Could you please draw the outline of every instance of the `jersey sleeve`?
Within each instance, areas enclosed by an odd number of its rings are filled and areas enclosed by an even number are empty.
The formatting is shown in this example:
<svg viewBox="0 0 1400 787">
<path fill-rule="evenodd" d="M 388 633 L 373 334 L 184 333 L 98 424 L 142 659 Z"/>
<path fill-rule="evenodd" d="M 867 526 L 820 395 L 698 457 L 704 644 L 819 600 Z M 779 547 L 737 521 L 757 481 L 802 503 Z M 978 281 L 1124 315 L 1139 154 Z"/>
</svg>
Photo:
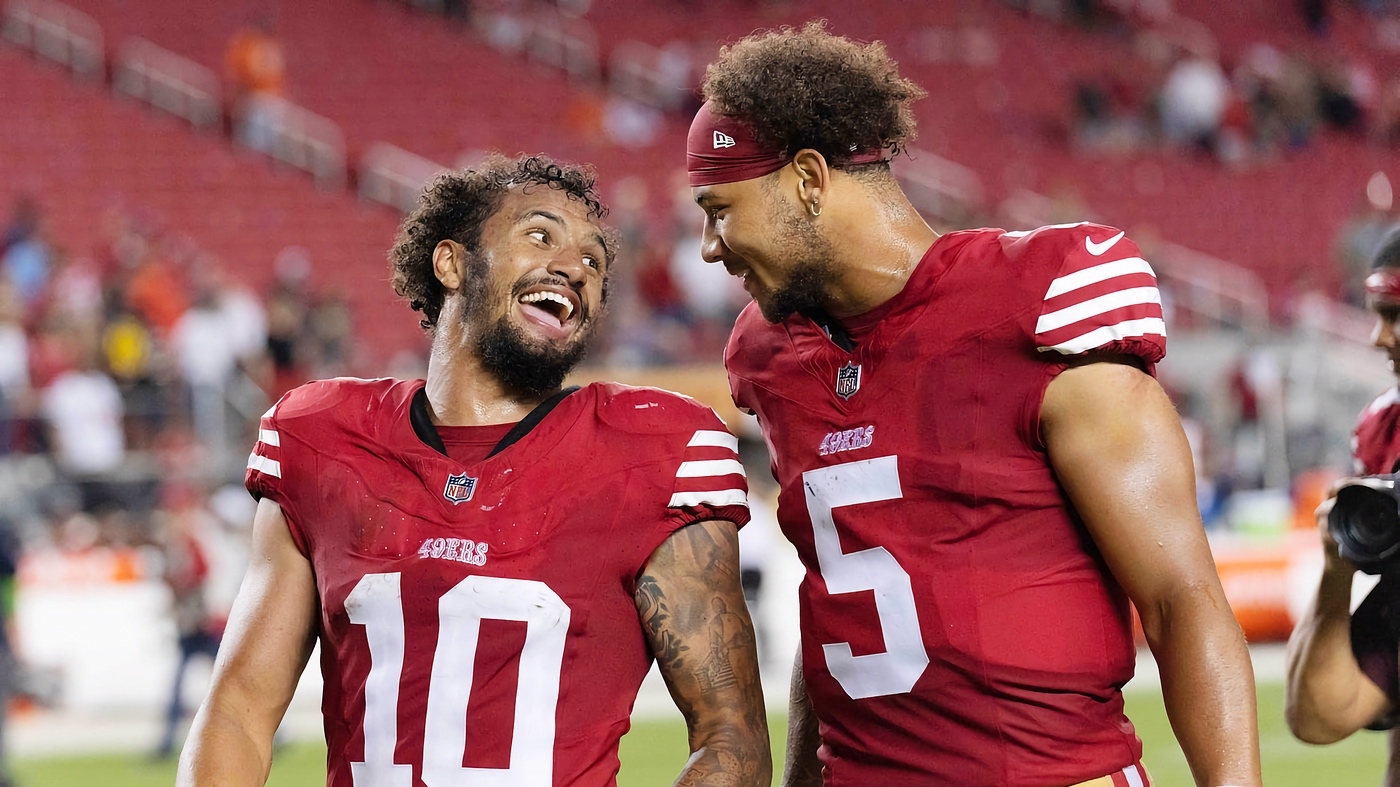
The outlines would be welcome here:
<svg viewBox="0 0 1400 787">
<path fill-rule="evenodd" d="M 309 545 L 298 514 L 295 497 L 284 474 L 285 462 L 283 431 L 277 412 L 293 393 L 289 393 L 260 417 L 258 437 L 249 456 L 244 479 L 245 487 L 256 500 L 269 499 L 279 505 L 287 522 L 294 542 L 303 555 L 309 555 Z"/>
<path fill-rule="evenodd" d="M 741 527 L 749 521 L 746 472 L 738 453 L 738 440 L 710 410 L 708 423 L 701 422 L 686 441 L 677 468 L 667 509 L 667 519 L 676 528 L 707 519 L 726 519 Z"/>
<path fill-rule="evenodd" d="M 1090 224 L 1082 224 L 1062 229 L 1053 243 L 1045 243 L 1046 252 L 1060 257 L 1057 269 L 1045 290 L 1034 329 L 1035 346 L 1039 352 L 1061 356 L 1083 356 L 1093 354 L 1118 354 L 1134 356 L 1144 361 L 1149 370 L 1166 355 L 1166 333 L 1160 294 L 1155 273 L 1138 248 L 1121 230 Z"/>
</svg>

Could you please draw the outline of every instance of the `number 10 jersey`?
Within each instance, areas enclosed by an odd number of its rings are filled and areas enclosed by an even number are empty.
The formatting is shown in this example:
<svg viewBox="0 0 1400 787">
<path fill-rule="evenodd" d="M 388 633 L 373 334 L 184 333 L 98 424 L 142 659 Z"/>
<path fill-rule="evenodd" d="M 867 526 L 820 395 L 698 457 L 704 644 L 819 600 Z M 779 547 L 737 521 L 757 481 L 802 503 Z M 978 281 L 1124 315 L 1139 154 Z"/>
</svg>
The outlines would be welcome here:
<svg viewBox="0 0 1400 787">
<path fill-rule="evenodd" d="M 935 241 L 901 293 L 871 314 L 849 321 L 855 349 L 847 353 L 810 319 L 797 314 L 777 326 L 765 322 L 752 304 L 740 317 L 725 357 L 735 402 L 756 414 L 769 445 L 780 488 L 778 520 L 807 568 L 799 591 L 803 668 L 823 740 L 820 754 L 828 785 L 1011 787 L 1072 784 L 1113 773 L 1139 760 L 1142 746 L 1124 713 L 1120 688 L 1131 677 L 1135 658 L 1128 603 L 1052 474 L 1039 433 L 1039 407 L 1046 387 L 1070 356 L 1103 353 L 1136 356 L 1148 370 L 1164 355 L 1165 339 L 1155 277 L 1132 243 L 1111 228 L 1083 224 L 1016 233 L 988 230 L 949 233 Z"/>
<path fill-rule="evenodd" d="M 319 631 L 329 787 L 417 787 L 421 785 L 544 787 L 614 785 L 618 745 L 652 656 L 633 600 L 635 580 L 656 548 L 677 529 L 708 518 L 747 522 L 746 486 L 735 439 L 711 410 L 676 393 L 596 383 L 568 395 L 519 441 L 481 462 L 458 463 L 426 444 L 413 425 L 427 418 L 420 381 L 340 379 L 309 384 L 287 394 L 264 418 L 244 482 L 252 493 L 280 504 L 295 542 L 314 570 L 321 610 Z"/>
</svg>

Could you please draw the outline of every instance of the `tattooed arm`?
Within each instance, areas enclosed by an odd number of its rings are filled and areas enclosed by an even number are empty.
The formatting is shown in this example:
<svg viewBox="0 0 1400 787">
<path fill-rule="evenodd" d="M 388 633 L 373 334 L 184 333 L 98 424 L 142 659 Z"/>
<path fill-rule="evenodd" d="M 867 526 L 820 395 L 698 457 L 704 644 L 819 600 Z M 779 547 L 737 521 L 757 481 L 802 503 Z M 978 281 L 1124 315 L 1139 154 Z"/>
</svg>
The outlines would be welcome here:
<svg viewBox="0 0 1400 787">
<path fill-rule="evenodd" d="M 803 675 L 801 646 L 800 645 L 793 666 L 789 710 L 789 723 L 785 765 L 781 783 L 782 787 L 822 787 L 822 768 L 817 756 L 820 740 L 818 723 L 807 692 Z"/>
<path fill-rule="evenodd" d="M 690 525 L 674 533 L 652 555 L 637 582 L 635 599 L 641 621 L 671 695 L 687 721 L 691 755 L 675 786 L 767 787 L 771 781 L 771 753 L 757 660 L 754 632 L 740 585 L 737 528 L 729 521 L 711 520 Z"/>
</svg>

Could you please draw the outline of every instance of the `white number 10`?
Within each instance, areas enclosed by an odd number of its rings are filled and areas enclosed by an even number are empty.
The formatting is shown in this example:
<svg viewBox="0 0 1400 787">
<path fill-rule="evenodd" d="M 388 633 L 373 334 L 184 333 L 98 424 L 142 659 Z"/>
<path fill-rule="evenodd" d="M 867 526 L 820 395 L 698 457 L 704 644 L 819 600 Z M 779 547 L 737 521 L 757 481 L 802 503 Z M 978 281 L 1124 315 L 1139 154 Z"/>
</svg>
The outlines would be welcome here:
<svg viewBox="0 0 1400 787">
<path fill-rule="evenodd" d="M 556 710 L 570 609 L 554 591 L 540 581 L 470 575 L 442 596 L 439 602 L 439 632 L 428 688 L 423 747 L 422 782 L 429 787 L 548 787 L 552 784 Z M 399 682 L 405 653 L 405 635 L 400 573 L 366 574 L 344 601 L 351 623 L 365 626 L 372 664 L 365 686 L 364 762 L 351 762 L 354 787 L 412 787 L 412 766 L 393 762 L 397 736 Z M 527 635 L 521 652 L 509 768 L 464 767 L 466 720 L 482 619 L 525 621 Z"/>
<path fill-rule="evenodd" d="M 890 552 L 879 546 L 852 553 L 843 553 L 833 514 L 834 508 L 903 498 L 895 455 L 826 467 L 802 473 L 806 503 L 812 523 L 820 576 L 824 579 L 828 592 L 833 595 L 868 590 L 874 591 L 876 612 L 886 652 L 855 656 L 848 642 L 822 644 L 829 672 L 851 698 L 858 699 L 910 692 L 930 662 L 922 638 L 910 577 Z"/>
</svg>

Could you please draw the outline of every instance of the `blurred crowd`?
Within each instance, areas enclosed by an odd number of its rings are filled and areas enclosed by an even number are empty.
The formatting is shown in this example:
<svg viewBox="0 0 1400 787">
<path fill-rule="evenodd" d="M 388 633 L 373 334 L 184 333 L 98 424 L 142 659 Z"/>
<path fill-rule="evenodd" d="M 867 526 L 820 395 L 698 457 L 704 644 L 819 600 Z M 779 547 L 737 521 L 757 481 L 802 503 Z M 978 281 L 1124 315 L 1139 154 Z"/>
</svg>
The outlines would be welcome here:
<svg viewBox="0 0 1400 787">
<path fill-rule="evenodd" d="M 1400 79 L 1385 66 L 1400 47 L 1400 24 L 1394 4 L 1379 1 L 1357 3 L 1376 18 L 1377 30 L 1373 47 L 1347 46 L 1332 33 L 1332 2 L 1308 0 L 1294 4 L 1297 25 L 1311 34 L 1301 44 L 1258 41 L 1228 52 L 1205 26 L 1174 14 L 1167 0 L 1085 0 L 1066 4 L 1064 15 L 1069 21 L 1123 41 L 1112 69 L 1080 75 L 1075 81 L 1070 118 L 1072 143 L 1084 149 L 1126 152 L 1168 146 L 1192 149 L 1232 166 L 1248 166 L 1312 144 L 1320 134 L 1329 131 L 1388 147 L 1400 145 Z"/>
</svg>

